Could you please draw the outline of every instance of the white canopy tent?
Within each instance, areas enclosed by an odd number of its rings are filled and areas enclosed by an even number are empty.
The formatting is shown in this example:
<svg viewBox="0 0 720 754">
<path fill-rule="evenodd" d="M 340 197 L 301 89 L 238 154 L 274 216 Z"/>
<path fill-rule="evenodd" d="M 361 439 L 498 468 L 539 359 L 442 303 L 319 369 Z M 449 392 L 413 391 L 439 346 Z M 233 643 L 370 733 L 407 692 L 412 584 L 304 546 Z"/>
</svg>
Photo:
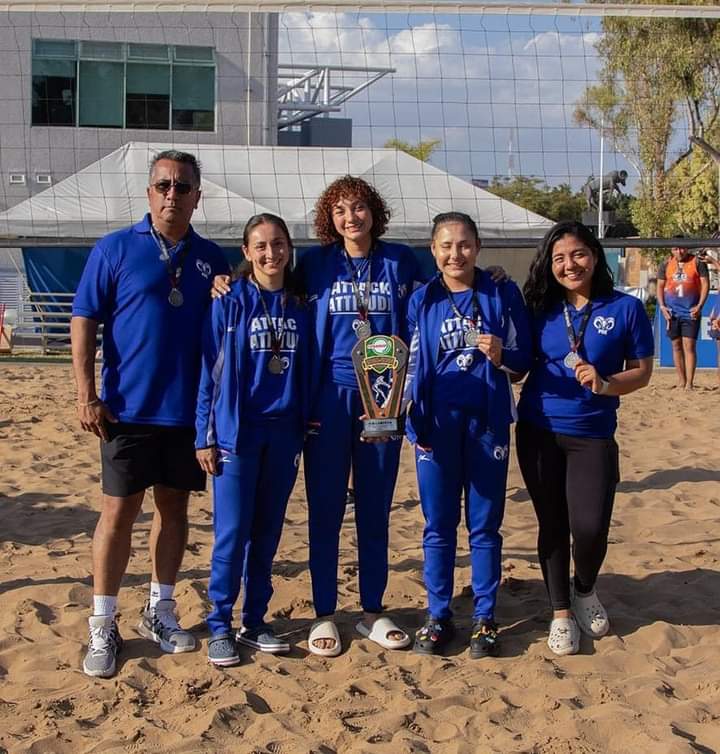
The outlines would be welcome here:
<svg viewBox="0 0 720 754">
<path fill-rule="evenodd" d="M 439 212 L 454 210 L 469 213 L 478 223 L 481 236 L 506 239 L 539 237 L 552 225 L 550 221 L 400 151 L 384 149 L 265 147 L 166 144 L 131 142 L 54 186 L 0 214 L 0 236 L 7 238 L 93 239 L 138 221 L 147 210 L 148 165 L 153 155 L 168 148 L 195 153 L 201 163 L 203 174 L 201 202 L 193 217 L 193 227 L 204 236 L 228 242 L 240 239 L 246 219 L 254 213 L 269 211 L 284 217 L 296 243 L 315 238 L 312 223 L 313 206 L 321 192 L 333 179 L 348 174 L 363 177 L 377 188 L 393 212 L 386 237 L 414 243 L 427 243 L 432 218 Z"/>
</svg>

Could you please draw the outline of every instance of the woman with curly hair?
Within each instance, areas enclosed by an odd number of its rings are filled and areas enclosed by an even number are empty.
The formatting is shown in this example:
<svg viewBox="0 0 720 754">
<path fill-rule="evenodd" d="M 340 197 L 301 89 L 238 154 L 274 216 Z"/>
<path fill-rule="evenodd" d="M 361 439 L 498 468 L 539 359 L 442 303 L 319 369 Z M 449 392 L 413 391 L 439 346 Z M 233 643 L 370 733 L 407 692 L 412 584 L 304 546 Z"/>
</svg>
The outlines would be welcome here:
<svg viewBox="0 0 720 754">
<path fill-rule="evenodd" d="M 534 345 L 534 360 L 521 394 L 516 438 L 519 464 L 538 519 L 538 555 L 553 612 L 547 645 L 557 656 L 579 652 L 580 631 L 593 638 L 600 638 L 610 629 L 607 614 L 595 591 L 595 583 L 607 551 L 609 529 L 618 477 L 618 447 L 614 439 L 620 397 L 648 385 L 653 365 L 653 332 L 641 301 L 615 290 L 602 246 L 587 227 L 577 222 L 562 222 L 552 227 L 543 239 L 531 266 L 523 292 L 530 311 Z M 575 577 L 570 579 L 571 558 Z"/>
<path fill-rule="evenodd" d="M 407 300 L 420 273 L 417 261 L 410 247 L 381 240 L 391 215 L 383 199 L 374 188 L 361 178 L 346 176 L 331 183 L 315 203 L 315 229 L 323 245 L 307 250 L 296 268 L 314 317 L 314 373 L 310 381 L 315 391 L 310 410 L 311 428 L 304 446 L 304 471 L 309 513 L 309 560 L 316 620 L 311 629 L 308 642 L 311 653 L 335 657 L 343 650 L 334 617 L 337 604 L 337 577 L 340 532 L 345 512 L 349 473 L 353 471 L 358 555 L 360 601 L 365 614 L 357 626 L 358 632 L 387 649 L 400 649 L 409 645 L 411 638 L 383 613 L 382 601 L 388 578 L 388 532 L 390 508 L 399 466 L 401 434 L 385 442 L 364 442 L 361 436 L 363 408 L 350 354 L 355 342 L 371 334 L 398 335 L 407 342 Z"/>
</svg>

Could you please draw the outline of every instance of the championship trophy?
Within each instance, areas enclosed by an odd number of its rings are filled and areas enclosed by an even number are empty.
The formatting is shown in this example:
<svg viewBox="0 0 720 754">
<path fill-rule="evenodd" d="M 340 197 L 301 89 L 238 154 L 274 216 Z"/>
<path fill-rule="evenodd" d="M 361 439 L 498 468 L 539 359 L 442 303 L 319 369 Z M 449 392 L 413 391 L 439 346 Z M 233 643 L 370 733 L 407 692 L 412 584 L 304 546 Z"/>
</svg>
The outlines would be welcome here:
<svg viewBox="0 0 720 754">
<path fill-rule="evenodd" d="M 365 415 L 362 435 L 367 438 L 385 438 L 403 432 L 403 424 L 400 412 L 408 360 L 408 348 L 398 336 L 371 335 L 358 341 L 352 350 L 352 360 L 358 382 Z"/>
</svg>

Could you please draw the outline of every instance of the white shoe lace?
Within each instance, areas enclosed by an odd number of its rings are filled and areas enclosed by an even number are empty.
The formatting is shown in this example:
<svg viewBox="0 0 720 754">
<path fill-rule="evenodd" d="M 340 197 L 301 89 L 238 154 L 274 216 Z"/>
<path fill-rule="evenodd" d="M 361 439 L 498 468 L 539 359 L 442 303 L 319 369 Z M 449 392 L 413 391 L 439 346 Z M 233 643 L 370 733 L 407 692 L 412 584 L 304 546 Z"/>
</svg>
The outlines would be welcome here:
<svg viewBox="0 0 720 754">
<path fill-rule="evenodd" d="M 101 626 L 91 628 L 90 635 L 89 649 L 92 655 L 104 654 L 115 642 L 114 630 L 114 626 Z"/>
</svg>

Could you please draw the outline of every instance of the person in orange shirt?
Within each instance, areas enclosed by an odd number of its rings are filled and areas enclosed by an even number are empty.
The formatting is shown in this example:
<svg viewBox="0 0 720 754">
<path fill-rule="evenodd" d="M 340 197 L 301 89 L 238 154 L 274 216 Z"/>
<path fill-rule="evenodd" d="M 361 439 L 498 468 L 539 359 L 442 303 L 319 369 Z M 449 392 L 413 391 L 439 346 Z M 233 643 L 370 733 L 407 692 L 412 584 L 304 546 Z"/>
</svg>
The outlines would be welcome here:
<svg viewBox="0 0 720 754">
<path fill-rule="evenodd" d="M 678 378 L 678 387 L 692 390 L 696 366 L 696 344 L 699 333 L 702 308 L 708 296 L 709 290 L 709 275 L 707 265 L 703 261 L 691 254 L 687 247 L 677 246 L 672 248 L 672 257 L 660 265 L 657 278 L 657 297 L 661 312 L 666 320 L 668 335 L 672 342 L 674 363 Z"/>
</svg>

